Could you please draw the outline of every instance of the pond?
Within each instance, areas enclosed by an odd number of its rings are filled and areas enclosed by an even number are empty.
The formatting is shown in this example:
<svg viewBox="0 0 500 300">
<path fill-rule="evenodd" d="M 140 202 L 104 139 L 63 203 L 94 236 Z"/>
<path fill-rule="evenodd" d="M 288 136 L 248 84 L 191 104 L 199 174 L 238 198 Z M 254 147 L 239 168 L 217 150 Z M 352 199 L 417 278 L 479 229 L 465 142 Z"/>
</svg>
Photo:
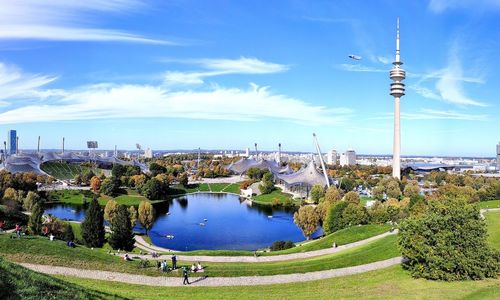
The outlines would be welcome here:
<svg viewBox="0 0 500 300">
<path fill-rule="evenodd" d="M 294 242 L 304 240 L 301 230 L 293 223 L 293 217 L 294 209 L 276 208 L 267 206 L 253 205 L 248 201 L 242 199 L 236 195 L 226 194 L 197 193 L 154 204 L 157 213 L 155 222 L 148 234 L 155 245 L 170 249 L 182 251 L 206 249 L 211 250 L 221 249 L 230 250 L 254 250 L 269 247 L 275 240 L 290 240 Z M 55 205 L 48 208 L 44 213 L 51 214 L 62 219 L 82 221 L 86 215 L 82 206 Z M 315 237 L 321 235 L 321 228 L 312 236 Z M 144 231 L 138 224 L 134 230 Z"/>
</svg>

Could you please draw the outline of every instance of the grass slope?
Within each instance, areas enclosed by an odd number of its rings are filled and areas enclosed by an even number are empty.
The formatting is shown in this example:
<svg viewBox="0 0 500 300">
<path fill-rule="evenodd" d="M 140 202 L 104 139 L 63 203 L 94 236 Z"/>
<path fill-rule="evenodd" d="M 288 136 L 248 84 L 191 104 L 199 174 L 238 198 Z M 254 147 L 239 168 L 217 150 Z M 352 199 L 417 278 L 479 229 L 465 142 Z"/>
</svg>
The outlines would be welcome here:
<svg viewBox="0 0 500 300">
<path fill-rule="evenodd" d="M 256 196 L 255 195 L 252 199 L 253 202 L 264 205 L 272 205 L 274 204 L 276 198 L 281 204 L 285 202 L 283 201 L 290 200 L 295 204 L 300 203 L 300 202 L 292 200 L 292 197 L 292 195 L 287 193 L 283 193 L 281 189 L 280 188 L 276 188 L 275 190 L 268 194 L 263 194 Z"/>
<path fill-rule="evenodd" d="M 172 287 L 164 288 L 135 285 L 113 282 L 84 279 L 72 277 L 61 277 L 66 281 L 90 289 L 106 293 L 114 293 L 132 299 L 149 299 L 153 300 L 160 299 L 434 299 L 438 300 L 445 299 L 496 299 L 500 291 L 500 279 L 491 279 L 479 281 L 451 282 L 429 281 L 422 279 L 412 279 L 409 274 L 398 265 L 384 269 L 355 275 L 308 282 L 253 286 L 215 287 Z"/>
<path fill-rule="evenodd" d="M 494 200 L 481 202 L 479 203 L 479 207 L 483 209 L 490 208 L 500 208 L 500 199 L 498 200 Z"/>
<path fill-rule="evenodd" d="M 491 211 L 484 214 L 486 219 L 486 222 L 488 226 L 488 241 L 491 246 L 496 249 L 500 250 L 500 211 Z"/>
<path fill-rule="evenodd" d="M 88 191 L 78 190 L 57 190 L 48 192 L 49 198 L 50 203 L 75 204 L 79 205 L 83 204 L 84 197 L 88 203 L 93 198 L 92 192 Z M 158 202 L 165 201 L 163 200 L 149 200 L 145 197 L 137 193 L 137 191 L 130 189 L 125 189 L 122 194 L 115 197 L 112 197 L 104 195 L 99 196 L 98 201 L 100 205 L 105 206 L 110 199 L 114 199 L 118 204 L 129 206 L 138 206 L 141 201 L 149 201 L 153 203 Z"/>
<path fill-rule="evenodd" d="M 116 296 L 107 292 L 97 291 L 65 281 L 29 270 L 23 267 L 7 262 L 0 258 L 0 299 L 8 300 L 27 299 L 39 300 L 40 299 L 125 299 L 125 297 Z"/>
</svg>

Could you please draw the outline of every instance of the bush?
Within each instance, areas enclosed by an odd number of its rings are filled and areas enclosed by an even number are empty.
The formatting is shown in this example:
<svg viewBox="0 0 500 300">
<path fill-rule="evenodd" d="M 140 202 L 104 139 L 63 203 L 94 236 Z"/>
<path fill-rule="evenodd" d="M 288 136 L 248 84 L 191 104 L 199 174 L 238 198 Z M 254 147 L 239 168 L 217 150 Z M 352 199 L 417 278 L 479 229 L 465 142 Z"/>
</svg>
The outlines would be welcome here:
<svg viewBox="0 0 500 300">
<path fill-rule="evenodd" d="M 271 251 L 278 251 L 288 249 L 295 247 L 295 244 L 291 241 L 277 241 L 273 243 L 270 248 Z"/>
<path fill-rule="evenodd" d="M 403 263 L 403 267 L 411 272 L 413 277 L 447 281 L 472 279 L 476 280 L 488 277 L 496 277 L 500 269 L 500 253 L 490 248 L 487 242 L 487 230 L 485 222 L 480 217 L 479 208 L 468 203 L 468 199 L 459 199 L 442 198 L 430 201 L 427 213 L 419 217 L 412 217 L 402 222 L 400 228 L 398 244 L 402 254 L 406 259 Z"/>
</svg>

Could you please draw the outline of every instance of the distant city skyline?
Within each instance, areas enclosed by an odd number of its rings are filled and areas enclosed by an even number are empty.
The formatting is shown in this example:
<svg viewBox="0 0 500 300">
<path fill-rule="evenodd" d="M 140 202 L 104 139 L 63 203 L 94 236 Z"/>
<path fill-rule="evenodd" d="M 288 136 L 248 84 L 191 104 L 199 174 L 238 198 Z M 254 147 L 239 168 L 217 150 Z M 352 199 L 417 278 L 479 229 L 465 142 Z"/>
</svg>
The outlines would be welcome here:
<svg viewBox="0 0 500 300">
<path fill-rule="evenodd" d="M 497 99 L 500 58 L 500 6 L 494 0 L 458 1 L 439 0 L 402 2 L 395 6 L 393 0 L 316 2 L 305 1 L 207 2 L 162 3 L 121 0 L 66 3 L 51 1 L 6 2 L 0 14 L 0 131 L 17 130 L 19 149 L 36 149 L 39 135 L 42 149 L 61 148 L 62 136 L 66 137 L 66 149 L 85 149 L 87 140 L 98 140 L 100 149 L 134 149 L 136 143 L 150 149 L 252 149 L 255 141 L 261 150 L 276 150 L 281 142 L 283 151 L 315 152 L 311 133 L 316 132 L 323 152 L 335 149 L 341 154 L 351 147 L 359 154 L 392 154 L 394 99 L 389 94 L 389 72 L 394 56 L 395 19 L 400 16 L 404 67 L 407 72 L 405 97 L 401 98 L 401 156 L 422 155 L 495 157 L 500 135 L 500 110 Z"/>
</svg>

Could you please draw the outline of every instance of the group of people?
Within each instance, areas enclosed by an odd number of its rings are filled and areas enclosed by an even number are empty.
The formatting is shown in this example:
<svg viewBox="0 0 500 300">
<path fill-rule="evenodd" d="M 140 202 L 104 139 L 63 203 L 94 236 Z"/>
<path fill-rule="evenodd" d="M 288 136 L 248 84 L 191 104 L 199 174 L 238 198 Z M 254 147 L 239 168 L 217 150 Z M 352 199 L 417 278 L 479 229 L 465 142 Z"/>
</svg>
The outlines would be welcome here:
<svg viewBox="0 0 500 300">
<path fill-rule="evenodd" d="M 157 269 L 161 270 L 162 272 L 166 272 L 169 270 L 168 267 L 167 261 L 165 260 L 162 261 L 158 260 L 157 263 Z M 175 254 L 173 254 L 171 258 L 172 267 L 172 271 L 173 270 L 177 269 L 177 258 Z M 158 257 L 157 253 L 156 256 Z"/>
<path fill-rule="evenodd" d="M 204 270 L 200 263 L 201 262 L 197 262 L 196 264 L 194 263 L 192 264 L 191 269 L 192 272 L 204 272 Z"/>
</svg>

